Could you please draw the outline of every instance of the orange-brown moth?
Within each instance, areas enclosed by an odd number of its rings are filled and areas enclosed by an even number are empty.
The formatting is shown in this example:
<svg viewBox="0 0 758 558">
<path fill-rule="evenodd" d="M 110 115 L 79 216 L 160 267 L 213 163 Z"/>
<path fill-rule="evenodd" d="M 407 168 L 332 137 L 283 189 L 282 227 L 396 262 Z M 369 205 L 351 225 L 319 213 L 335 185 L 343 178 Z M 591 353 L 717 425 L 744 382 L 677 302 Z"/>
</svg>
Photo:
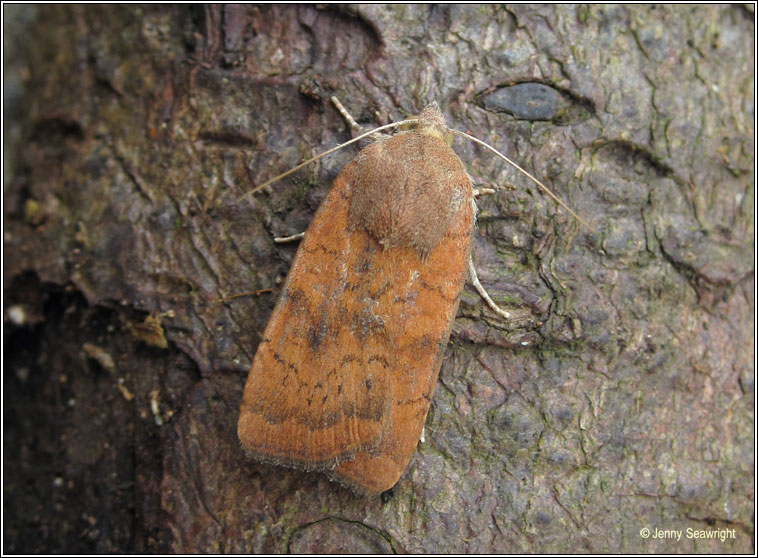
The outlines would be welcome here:
<svg viewBox="0 0 758 558">
<path fill-rule="evenodd" d="M 253 362 L 244 391 L 237 431 L 245 451 L 258 460 L 308 470 L 319 470 L 362 493 L 378 494 L 394 486 L 413 455 L 422 431 L 466 277 L 475 215 L 472 184 L 461 162 L 448 143 L 451 134 L 435 102 L 424 110 L 415 128 L 369 145 L 339 174 L 305 234 Z"/>
</svg>

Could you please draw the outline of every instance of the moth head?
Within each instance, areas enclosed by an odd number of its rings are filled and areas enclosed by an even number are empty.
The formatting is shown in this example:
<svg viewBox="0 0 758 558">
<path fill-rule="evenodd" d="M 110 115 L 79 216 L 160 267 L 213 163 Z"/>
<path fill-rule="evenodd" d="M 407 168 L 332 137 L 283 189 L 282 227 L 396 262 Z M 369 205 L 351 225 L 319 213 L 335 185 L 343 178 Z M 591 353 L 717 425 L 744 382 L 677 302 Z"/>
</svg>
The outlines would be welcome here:
<svg viewBox="0 0 758 558">
<path fill-rule="evenodd" d="M 453 142 L 453 132 L 447 127 L 445 119 L 440 110 L 437 102 L 433 102 L 427 105 L 419 115 L 409 117 L 409 119 L 417 119 L 417 122 L 401 127 L 401 129 L 412 129 L 420 133 L 431 136 L 436 137 L 451 146 Z"/>
</svg>

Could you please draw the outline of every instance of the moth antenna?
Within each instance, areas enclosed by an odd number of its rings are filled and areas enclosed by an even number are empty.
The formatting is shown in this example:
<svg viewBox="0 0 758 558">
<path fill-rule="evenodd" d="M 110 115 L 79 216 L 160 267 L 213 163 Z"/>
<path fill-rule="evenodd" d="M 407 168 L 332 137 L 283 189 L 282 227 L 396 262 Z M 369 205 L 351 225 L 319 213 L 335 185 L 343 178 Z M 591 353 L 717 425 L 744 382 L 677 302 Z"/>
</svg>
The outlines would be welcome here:
<svg viewBox="0 0 758 558">
<path fill-rule="evenodd" d="M 466 138 L 480 145 L 493 152 L 531 180 L 562 207 L 567 211 L 579 222 L 589 230 L 593 230 L 591 226 L 561 200 L 547 187 L 532 175 L 506 156 L 488 144 L 481 140 L 464 132 L 456 130 L 451 130 L 453 133 Z"/>
<path fill-rule="evenodd" d="M 285 172 L 276 176 L 257 186 L 252 189 L 239 198 L 237 202 L 242 201 L 270 185 L 286 177 L 307 165 L 320 159 L 340 149 L 383 130 L 409 124 L 416 123 L 420 119 L 410 119 L 388 124 L 371 130 L 305 161 Z"/>
</svg>

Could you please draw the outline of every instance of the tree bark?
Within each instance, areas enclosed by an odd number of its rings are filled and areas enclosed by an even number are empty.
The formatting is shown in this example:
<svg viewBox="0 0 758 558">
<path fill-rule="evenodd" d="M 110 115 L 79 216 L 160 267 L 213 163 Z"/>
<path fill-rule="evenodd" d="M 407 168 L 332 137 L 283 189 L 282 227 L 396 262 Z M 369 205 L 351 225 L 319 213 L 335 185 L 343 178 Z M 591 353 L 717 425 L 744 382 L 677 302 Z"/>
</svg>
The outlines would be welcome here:
<svg viewBox="0 0 758 558">
<path fill-rule="evenodd" d="M 754 16 L 752 6 L 557 5 L 261 6 L 40 5 L 3 7 L 13 56 L 6 70 L 6 164 L 4 200 L 4 551 L 21 553 L 154 552 L 593 552 L 751 552 L 754 547 Z M 236 424 L 244 379 L 296 248 L 272 239 L 304 230 L 337 173 L 357 152 L 350 147 L 251 198 L 240 198 L 255 185 L 350 137 L 344 122 L 328 100 L 335 94 L 365 127 L 403 118 L 436 99 L 451 126 L 490 142 L 544 181 L 592 226 L 587 231 L 520 175 L 476 146 L 456 140 L 455 149 L 477 183 L 498 189 L 481 199 L 473 249 L 481 281 L 512 317 L 504 322 L 467 286 L 446 354 L 422 442 L 394 491 L 380 499 L 360 497 L 322 476 L 249 462 L 236 439 Z M 655 537 L 656 530 L 682 531 L 681 539 Z"/>
</svg>

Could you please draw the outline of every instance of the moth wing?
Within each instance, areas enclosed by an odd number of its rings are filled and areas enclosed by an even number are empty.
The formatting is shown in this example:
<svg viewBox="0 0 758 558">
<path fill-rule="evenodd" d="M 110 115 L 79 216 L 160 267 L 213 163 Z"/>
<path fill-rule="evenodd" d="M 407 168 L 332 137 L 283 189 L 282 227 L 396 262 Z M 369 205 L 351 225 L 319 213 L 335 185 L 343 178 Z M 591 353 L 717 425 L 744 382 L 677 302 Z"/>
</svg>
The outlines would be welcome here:
<svg viewBox="0 0 758 558">
<path fill-rule="evenodd" d="M 244 448 L 258 459 L 309 469 L 330 468 L 359 451 L 378 444 L 389 423 L 392 396 L 385 343 L 382 334 L 384 322 L 372 309 L 360 264 L 372 256 L 365 253 L 367 243 L 355 242 L 356 233 L 347 233 L 347 216 L 355 164 L 351 163 L 341 172 L 306 232 L 256 354 L 245 386 L 237 433 Z"/>
<path fill-rule="evenodd" d="M 379 193 L 389 192 L 400 198 L 404 192 L 414 192 L 426 197 L 421 205 L 430 208 L 415 215 L 415 223 L 424 229 L 437 226 L 443 227 L 439 242 L 428 252 L 411 242 L 377 251 L 372 256 L 370 267 L 364 266 L 373 285 L 368 293 L 377 295 L 377 306 L 385 321 L 384 342 L 391 365 L 388 369 L 392 394 L 392 405 L 389 411 L 388 427 L 378 444 L 358 452 L 353 458 L 340 462 L 331 474 L 337 480 L 365 493 L 378 494 L 390 488 L 396 483 L 415 451 L 425 422 L 450 333 L 468 273 L 468 262 L 475 215 L 471 182 L 460 160 L 445 142 L 428 138 L 421 141 L 396 136 L 372 147 L 378 154 L 372 159 L 373 171 L 368 175 L 381 177 L 375 187 Z M 382 168 L 390 168 L 397 159 L 411 160 L 413 164 L 402 172 L 398 183 L 390 184 L 393 172 L 383 173 Z"/>
<path fill-rule="evenodd" d="M 416 449 L 426 419 L 449 336 L 457 311 L 462 290 L 466 280 L 471 234 L 474 222 L 473 205 L 470 201 L 462 206 L 452 228 L 429 255 L 423 266 L 414 266 L 418 274 L 413 282 L 398 280 L 399 296 L 413 303 L 399 306 L 391 319 L 397 327 L 394 337 L 401 339 L 392 349 L 394 358 L 391 379 L 393 400 L 387 429 L 378 445 L 359 452 L 352 459 L 340 462 L 331 474 L 337 480 L 368 494 L 379 494 L 395 485 Z M 403 249 L 394 248 L 386 251 L 386 258 L 396 257 Z"/>
</svg>

